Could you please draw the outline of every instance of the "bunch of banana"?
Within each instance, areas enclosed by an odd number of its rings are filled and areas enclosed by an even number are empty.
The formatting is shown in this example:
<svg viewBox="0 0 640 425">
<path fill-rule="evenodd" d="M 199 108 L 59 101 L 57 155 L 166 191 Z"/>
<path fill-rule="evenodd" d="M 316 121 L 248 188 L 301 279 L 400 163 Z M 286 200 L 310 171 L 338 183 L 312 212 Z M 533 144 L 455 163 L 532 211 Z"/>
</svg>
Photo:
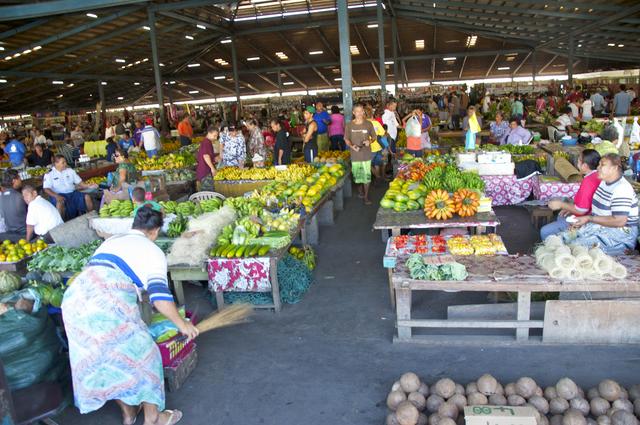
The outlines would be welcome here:
<svg viewBox="0 0 640 425">
<path fill-rule="evenodd" d="M 271 248 L 267 245 L 247 244 L 243 245 L 227 244 L 219 244 L 212 248 L 209 254 L 213 258 L 225 258 L 229 259 L 236 258 L 245 258 L 266 255 Z"/>
<path fill-rule="evenodd" d="M 224 201 L 224 205 L 228 205 L 234 208 L 234 209 L 240 217 L 249 216 L 258 216 L 263 209 L 263 205 L 259 199 L 253 198 L 245 198 L 228 198 Z"/>
<path fill-rule="evenodd" d="M 233 236 L 234 231 L 235 227 L 235 223 L 233 223 L 225 226 L 222 231 L 218 237 L 217 242 L 217 246 L 224 245 L 229 245 Z"/>
<path fill-rule="evenodd" d="M 223 201 L 218 198 L 213 198 L 205 200 L 199 202 L 200 207 L 201 207 L 203 212 L 212 212 L 217 210 L 222 206 L 223 202 Z"/>
<path fill-rule="evenodd" d="M 187 218 L 179 214 L 178 214 L 176 218 L 170 223 L 168 227 L 167 236 L 174 238 L 178 237 L 186 230 L 188 222 Z"/>
<path fill-rule="evenodd" d="M 128 217 L 132 215 L 133 211 L 133 203 L 128 200 L 114 200 L 107 204 L 103 205 L 99 212 L 99 216 L 102 218 L 117 217 Z"/>
</svg>

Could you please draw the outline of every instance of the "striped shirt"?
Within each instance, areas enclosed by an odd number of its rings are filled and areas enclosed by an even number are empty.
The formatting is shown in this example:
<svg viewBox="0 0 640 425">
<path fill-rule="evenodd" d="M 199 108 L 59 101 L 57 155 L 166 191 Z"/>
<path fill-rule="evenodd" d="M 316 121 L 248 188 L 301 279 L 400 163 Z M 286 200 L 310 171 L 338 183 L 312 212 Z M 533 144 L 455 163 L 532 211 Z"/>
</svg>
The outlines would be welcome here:
<svg viewBox="0 0 640 425">
<path fill-rule="evenodd" d="M 595 216 L 628 216 L 626 226 L 634 226 L 638 224 L 638 200 L 634 191 L 631 185 L 622 175 L 618 180 L 609 184 L 603 181 L 599 184 L 593 197 L 592 206 L 592 214 Z"/>
</svg>

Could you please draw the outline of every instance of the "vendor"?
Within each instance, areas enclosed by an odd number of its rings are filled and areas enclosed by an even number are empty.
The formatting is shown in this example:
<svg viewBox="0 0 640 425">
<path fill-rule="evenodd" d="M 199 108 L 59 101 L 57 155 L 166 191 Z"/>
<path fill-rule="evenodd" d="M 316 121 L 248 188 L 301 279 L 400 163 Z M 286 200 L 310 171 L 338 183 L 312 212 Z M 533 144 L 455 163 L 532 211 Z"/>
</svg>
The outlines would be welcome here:
<svg viewBox="0 0 640 425">
<path fill-rule="evenodd" d="M 558 139 L 566 135 L 569 135 L 575 131 L 572 127 L 574 122 L 571 117 L 571 110 L 568 106 L 563 109 L 563 114 L 558 117 L 554 124 L 554 125 L 558 131 Z"/>
<path fill-rule="evenodd" d="M 117 167 L 111 176 L 113 176 L 109 190 L 104 191 L 101 205 L 107 204 L 114 200 L 130 200 L 130 195 L 129 191 L 131 186 L 137 182 L 138 174 L 135 166 L 130 162 L 128 152 L 119 147 L 117 147 L 114 152 L 113 157 Z"/>
<path fill-rule="evenodd" d="M 257 120 L 252 119 L 247 122 L 247 128 L 249 131 L 249 155 L 252 159 L 257 155 L 263 158 L 266 158 L 266 153 L 265 142 L 263 134 L 259 124 Z"/>
<path fill-rule="evenodd" d="M 146 206 L 137 212 L 130 232 L 107 239 L 96 251 L 87 265 L 65 292 L 62 304 L 66 334 L 68 338 L 75 404 L 83 414 L 98 410 L 108 401 L 114 400 L 121 409 L 123 424 L 128 425 L 134 424 L 140 411 L 144 411 L 144 424 L 174 425 L 183 417 L 179 410 L 165 410 L 165 396 L 162 361 L 158 347 L 141 317 L 137 303 L 142 291 L 146 291 L 153 306 L 176 326 L 181 333 L 191 340 L 200 333 L 194 325 L 180 316 L 167 282 L 167 262 L 164 253 L 154 243 L 163 224 L 162 214 Z M 96 326 L 109 323 L 115 326 Z"/>
<path fill-rule="evenodd" d="M 187 146 L 191 144 L 191 140 L 193 137 L 193 130 L 190 121 L 190 117 L 187 113 L 185 115 L 178 125 L 177 128 L 179 136 L 181 146 Z"/>
<path fill-rule="evenodd" d="M 497 143 L 501 145 L 505 144 L 507 135 L 510 129 L 508 122 L 504 121 L 502 112 L 496 112 L 495 122 L 490 123 L 490 139 Z"/>
<path fill-rule="evenodd" d="M 635 248 L 638 232 L 638 200 L 632 186 L 624 177 L 621 156 L 614 154 L 606 154 L 601 158 L 598 170 L 598 176 L 602 180 L 595 192 L 592 203 L 591 214 L 577 217 L 573 226 L 578 232 L 565 232 L 563 235 L 567 243 L 572 242 L 588 247 L 599 246 L 607 255 L 616 255 L 623 254 L 626 250 Z"/>
<path fill-rule="evenodd" d="M 67 167 L 67 162 L 64 156 L 60 155 L 56 155 L 54 159 L 54 166 L 51 171 L 44 175 L 43 182 L 43 186 L 44 192 L 48 195 L 50 200 L 57 208 L 61 216 L 70 219 L 87 212 L 93 209 L 93 204 L 90 195 L 81 193 L 77 189 L 97 188 L 95 184 L 88 185 L 82 182 L 82 180 L 74 170 Z"/>
<path fill-rule="evenodd" d="M 5 145 L 4 150 L 8 156 L 12 166 L 15 167 L 24 167 L 25 163 L 26 148 L 23 142 L 17 137 L 13 135 L 10 141 Z"/>
<path fill-rule="evenodd" d="M 241 131 L 238 131 L 235 125 L 231 125 L 220 135 L 221 155 L 221 164 L 223 167 L 232 166 L 243 168 L 246 160 L 246 146 L 244 137 Z"/>
<path fill-rule="evenodd" d="M 567 202 L 560 199 L 553 199 L 549 201 L 548 206 L 550 209 L 555 211 L 559 210 L 557 221 L 549 223 L 542 227 L 540 233 L 543 240 L 552 235 L 560 233 L 568 229 L 571 225 L 565 220 L 568 215 L 583 216 L 591 212 L 591 208 L 593 196 L 601 181 L 598 175 L 597 169 L 601 159 L 600 155 L 596 150 L 590 149 L 585 149 L 580 154 L 577 165 L 580 172 L 584 177 L 576 194 L 573 202 Z"/>
<path fill-rule="evenodd" d="M 200 190 L 205 191 L 214 191 L 214 180 L 216 173 L 216 163 L 219 162 L 219 157 L 214 150 L 214 144 L 218 141 L 219 133 L 218 129 L 214 126 L 209 126 L 207 130 L 207 134 L 200 144 L 200 145 L 197 155 L 196 178 L 200 184 Z"/>
<path fill-rule="evenodd" d="M 34 152 L 29 155 L 27 159 L 30 166 L 37 167 L 46 167 L 51 165 L 52 159 L 52 153 L 46 146 L 46 144 L 36 144 L 34 147 Z"/>
<path fill-rule="evenodd" d="M 18 171 L 11 169 L 7 169 L 4 173 L 0 182 L 2 192 L 0 194 L 0 212 L 5 226 L 4 233 L 0 233 L 0 239 L 15 242 L 22 238 L 26 231 L 26 223 L 27 207 L 19 191 L 21 189 L 22 183 Z"/>
<path fill-rule="evenodd" d="M 30 185 L 24 185 L 22 189 L 22 194 L 24 201 L 28 206 L 26 218 L 26 235 L 25 240 L 30 241 L 34 235 L 41 237 L 48 243 L 52 243 L 53 241 L 48 232 L 64 222 L 63 221 L 57 209 L 49 202 L 40 196 L 35 188 Z"/>
<path fill-rule="evenodd" d="M 124 150 L 124 151 L 128 151 L 132 148 L 135 147 L 135 141 L 131 136 L 131 132 L 130 130 L 126 130 L 124 135 L 122 139 L 118 142 L 120 148 Z"/>
<path fill-rule="evenodd" d="M 506 137 L 506 145 L 527 145 L 531 141 L 532 137 L 531 133 L 520 125 L 521 124 L 520 120 L 512 117 L 509 124 L 510 129 Z"/>
<path fill-rule="evenodd" d="M 291 145 L 287 133 L 278 119 L 272 119 L 270 123 L 272 131 L 275 133 L 274 158 L 274 165 L 283 165 L 290 164 L 291 158 Z"/>
</svg>

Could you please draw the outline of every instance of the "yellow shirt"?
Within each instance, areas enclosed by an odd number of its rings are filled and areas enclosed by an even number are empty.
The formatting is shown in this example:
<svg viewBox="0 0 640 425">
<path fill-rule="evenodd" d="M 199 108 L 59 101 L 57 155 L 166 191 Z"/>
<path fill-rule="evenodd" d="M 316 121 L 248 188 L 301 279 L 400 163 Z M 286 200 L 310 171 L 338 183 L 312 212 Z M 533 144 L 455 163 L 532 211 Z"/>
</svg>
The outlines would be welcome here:
<svg viewBox="0 0 640 425">
<path fill-rule="evenodd" d="M 377 120 L 372 119 L 368 120 L 372 123 L 377 136 L 382 136 L 386 133 L 383 127 Z M 377 140 L 373 142 L 370 145 L 372 153 L 378 152 L 382 150 L 382 147 L 378 141 Z"/>
</svg>

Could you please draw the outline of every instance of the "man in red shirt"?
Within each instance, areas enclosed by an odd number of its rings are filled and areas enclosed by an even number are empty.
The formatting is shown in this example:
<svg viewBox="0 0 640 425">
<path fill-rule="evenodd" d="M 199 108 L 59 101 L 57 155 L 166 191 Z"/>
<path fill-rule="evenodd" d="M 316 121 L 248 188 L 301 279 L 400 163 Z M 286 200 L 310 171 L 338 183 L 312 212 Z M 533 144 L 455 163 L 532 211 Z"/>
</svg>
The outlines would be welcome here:
<svg viewBox="0 0 640 425">
<path fill-rule="evenodd" d="M 590 149 L 585 149 L 581 154 L 578 160 L 578 167 L 584 178 L 574 199 L 574 202 L 567 202 L 560 199 L 553 199 L 549 201 L 548 207 L 553 210 L 560 210 L 557 220 L 542 227 L 540 233 L 543 240 L 552 235 L 560 233 L 566 230 L 570 227 L 570 223 L 566 222 L 566 217 L 570 215 L 581 216 L 589 214 L 591 210 L 592 201 L 594 194 L 600 183 L 597 170 L 600 160 L 600 155 L 596 150 Z"/>
</svg>

